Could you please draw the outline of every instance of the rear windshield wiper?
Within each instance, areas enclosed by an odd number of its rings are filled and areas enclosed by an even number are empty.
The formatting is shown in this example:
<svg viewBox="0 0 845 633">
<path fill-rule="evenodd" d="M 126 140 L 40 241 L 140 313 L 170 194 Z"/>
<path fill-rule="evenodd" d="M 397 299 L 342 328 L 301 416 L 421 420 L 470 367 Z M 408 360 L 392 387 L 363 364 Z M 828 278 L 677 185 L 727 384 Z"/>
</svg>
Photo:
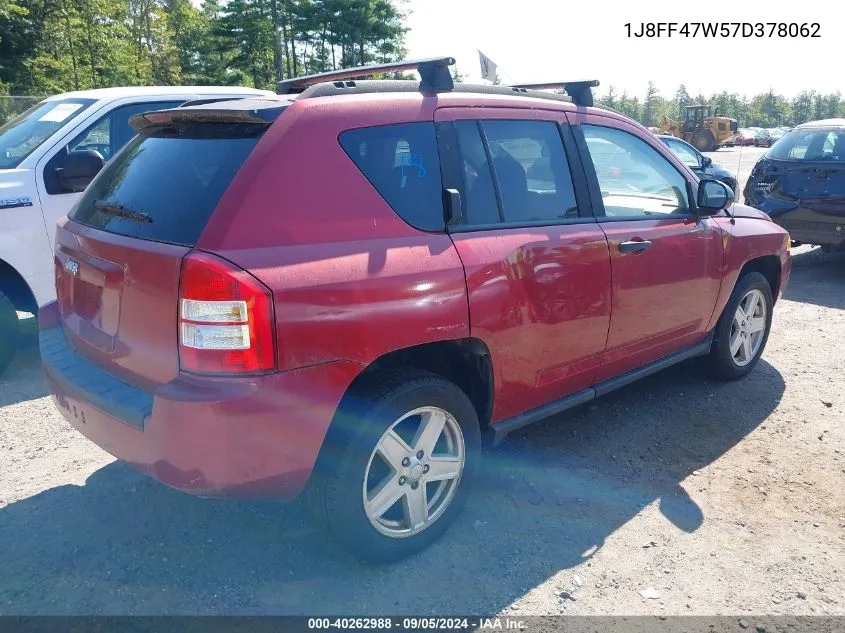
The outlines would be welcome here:
<svg viewBox="0 0 845 633">
<path fill-rule="evenodd" d="M 153 223 L 153 218 L 149 213 L 133 210 L 121 205 L 97 199 L 93 201 L 93 206 L 99 210 L 112 215 L 123 217 L 143 223 Z"/>
</svg>

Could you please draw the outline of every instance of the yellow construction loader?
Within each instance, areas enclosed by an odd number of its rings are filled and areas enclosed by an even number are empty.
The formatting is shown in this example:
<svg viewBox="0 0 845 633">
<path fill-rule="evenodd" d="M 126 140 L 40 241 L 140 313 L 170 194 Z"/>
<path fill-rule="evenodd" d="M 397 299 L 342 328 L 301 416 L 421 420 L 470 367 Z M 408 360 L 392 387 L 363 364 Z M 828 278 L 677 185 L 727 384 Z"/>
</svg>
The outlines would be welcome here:
<svg viewBox="0 0 845 633">
<path fill-rule="evenodd" d="M 712 151 L 716 149 L 727 140 L 736 134 L 739 125 L 735 119 L 720 116 L 712 117 L 710 106 L 706 105 L 691 105 L 685 107 L 684 117 L 683 121 L 672 121 L 665 116 L 657 133 L 671 135 L 685 140 L 697 148 L 700 152 Z"/>
</svg>

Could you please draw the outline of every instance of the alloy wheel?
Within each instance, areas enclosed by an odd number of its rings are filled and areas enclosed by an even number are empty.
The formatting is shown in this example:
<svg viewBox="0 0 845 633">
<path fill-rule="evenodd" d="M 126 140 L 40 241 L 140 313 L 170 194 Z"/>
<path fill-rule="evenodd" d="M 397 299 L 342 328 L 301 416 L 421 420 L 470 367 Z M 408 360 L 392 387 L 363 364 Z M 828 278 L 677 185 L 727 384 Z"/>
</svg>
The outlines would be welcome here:
<svg viewBox="0 0 845 633">
<path fill-rule="evenodd" d="M 370 455 L 364 475 L 363 500 L 366 516 L 375 529 L 388 537 L 403 538 L 419 533 L 441 517 L 454 497 L 465 465 L 465 448 L 463 434 L 457 421 L 449 412 L 437 407 L 421 407 L 406 413 L 394 422 L 385 432 Z"/>
<path fill-rule="evenodd" d="M 730 339 L 730 350 L 734 363 L 741 367 L 747 365 L 755 358 L 761 347 L 765 334 L 767 318 L 767 310 L 765 297 L 759 289 L 752 289 L 740 301 L 735 312 L 731 326 Z"/>
</svg>

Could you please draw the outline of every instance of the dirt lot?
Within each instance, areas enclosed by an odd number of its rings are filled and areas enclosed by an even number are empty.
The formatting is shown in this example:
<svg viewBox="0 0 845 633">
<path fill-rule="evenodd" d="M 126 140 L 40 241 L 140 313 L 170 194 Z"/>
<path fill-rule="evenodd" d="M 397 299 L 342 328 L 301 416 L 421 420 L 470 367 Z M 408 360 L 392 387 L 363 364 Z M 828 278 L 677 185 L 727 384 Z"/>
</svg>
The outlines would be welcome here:
<svg viewBox="0 0 845 633">
<path fill-rule="evenodd" d="M 318 613 L 721 614 L 845 614 L 845 377 L 845 256 L 796 249 L 792 283 L 775 311 L 773 331 L 762 362 L 745 381 L 727 384 L 709 381 L 693 362 L 640 382 L 583 408 L 517 433 L 487 457 L 484 484 L 453 529 L 435 547 L 408 561 L 391 567 L 368 567 L 355 562 L 310 524 L 303 506 L 196 500 L 139 476 L 84 439 L 63 421 L 44 392 L 33 334 L 0 386 L 0 614 Z M 717 152 L 716 159 L 730 167 L 737 149 Z M 743 148 L 743 165 L 754 150 Z"/>
</svg>

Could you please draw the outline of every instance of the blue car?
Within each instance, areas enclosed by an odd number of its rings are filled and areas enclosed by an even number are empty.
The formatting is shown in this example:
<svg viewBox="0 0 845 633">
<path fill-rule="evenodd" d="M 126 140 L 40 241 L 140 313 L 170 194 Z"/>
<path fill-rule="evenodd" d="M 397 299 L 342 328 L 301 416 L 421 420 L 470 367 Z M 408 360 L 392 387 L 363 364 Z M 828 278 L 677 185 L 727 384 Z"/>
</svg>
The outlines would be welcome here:
<svg viewBox="0 0 845 633">
<path fill-rule="evenodd" d="M 774 222 L 789 232 L 794 245 L 807 244 L 822 246 L 824 250 L 845 250 L 845 119 L 828 119 L 801 124 L 787 133 L 770 148 L 757 162 L 746 183 L 744 194 L 745 203 L 768 214 Z"/>
</svg>

